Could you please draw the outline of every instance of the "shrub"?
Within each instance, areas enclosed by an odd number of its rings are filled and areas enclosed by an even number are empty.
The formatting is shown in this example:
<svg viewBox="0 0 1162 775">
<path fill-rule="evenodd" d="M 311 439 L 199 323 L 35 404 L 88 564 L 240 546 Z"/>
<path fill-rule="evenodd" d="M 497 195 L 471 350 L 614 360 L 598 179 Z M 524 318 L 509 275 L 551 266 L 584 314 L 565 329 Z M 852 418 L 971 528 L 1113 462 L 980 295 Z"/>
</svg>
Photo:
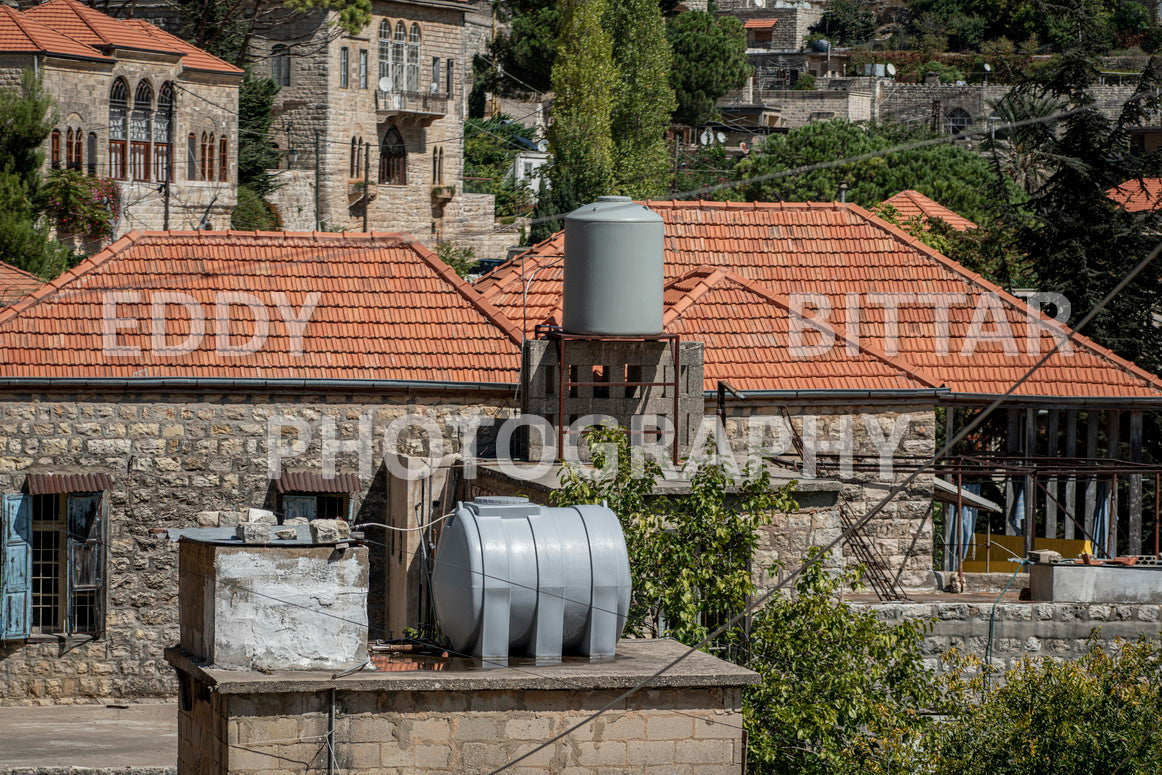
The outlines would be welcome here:
<svg viewBox="0 0 1162 775">
<path fill-rule="evenodd" d="M 274 231 L 281 230 L 283 226 L 282 220 L 276 208 L 248 186 L 238 186 L 238 200 L 231 216 L 231 228 L 241 230 L 253 230 Z"/>
</svg>

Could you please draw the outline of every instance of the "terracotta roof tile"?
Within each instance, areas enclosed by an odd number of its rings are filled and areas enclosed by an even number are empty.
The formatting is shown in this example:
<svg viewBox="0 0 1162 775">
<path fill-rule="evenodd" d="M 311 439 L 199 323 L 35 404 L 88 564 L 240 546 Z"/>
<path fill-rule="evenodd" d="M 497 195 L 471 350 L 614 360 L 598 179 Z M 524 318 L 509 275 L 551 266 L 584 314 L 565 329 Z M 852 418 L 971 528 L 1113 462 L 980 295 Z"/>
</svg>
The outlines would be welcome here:
<svg viewBox="0 0 1162 775">
<path fill-rule="evenodd" d="M 958 231 L 963 231 L 977 228 L 976 224 L 921 193 L 914 190 L 904 190 L 884 201 L 880 205 L 890 205 L 897 210 L 904 220 L 915 218 L 939 218 Z"/>
<path fill-rule="evenodd" d="M 183 66 L 189 69 L 243 74 L 243 69 L 229 63 L 143 20 L 137 19 L 128 19 L 121 23 L 134 26 L 157 43 L 158 47 L 166 47 L 184 53 Z"/>
<path fill-rule="evenodd" d="M 39 53 L 101 61 L 111 61 L 111 59 L 95 49 L 62 33 L 55 28 L 6 5 L 0 5 L 0 53 Z"/>
<path fill-rule="evenodd" d="M 862 342 L 877 346 L 904 369 L 961 394 L 999 395 L 1008 389 L 1059 337 L 1070 337 L 1070 351 L 1057 353 L 1016 392 L 1020 395 L 1067 397 L 1162 399 L 1162 381 L 1083 336 L 1045 320 L 1019 300 L 858 206 L 838 203 L 737 203 L 645 202 L 665 219 L 666 277 L 672 282 L 703 266 L 727 270 L 780 299 L 800 292 L 826 299 L 831 306 L 830 323 Z M 560 233 L 483 277 L 475 287 L 530 334 L 534 325 L 560 315 L 563 237 Z M 719 313 L 734 318 L 714 333 L 727 343 L 745 331 L 753 313 L 741 306 L 718 305 Z M 725 367 L 708 342 L 706 379 L 735 379 L 735 373 Z M 892 326 L 888 300 L 903 293 L 896 338 L 885 336 Z M 832 382 L 834 389 L 865 389 L 863 380 L 839 375 Z M 1004 330 L 1012 331 L 1010 353 L 1005 351 Z M 849 301 L 859 318 L 848 312 Z"/>
<path fill-rule="evenodd" d="M 1153 211 L 1162 208 L 1162 178 L 1144 178 L 1140 180 L 1130 180 L 1112 188 L 1107 191 L 1107 196 L 1128 211 L 1133 212 Z"/>
<path fill-rule="evenodd" d="M 777 24 L 777 19 L 763 19 L 753 18 L 751 19 L 747 19 L 744 23 L 744 28 L 749 29 L 773 29 Z"/>
<path fill-rule="evenodd" d="M 519 365 L 519 330 L 426 248 L 400 235 L 221 232 L 134 232 L 0 313 L 0 377 L 359 379 L 514 383 Z M 230 353 L 223 346 L 242 346 L 264 326 L 268 336 L 254 352 Z M 192 334 L 197 344 L 186 353 L 168 354 L 161 347 L 179 345 Z M 293 319 L 297 314 L 307 321 L 301 332 L 301 354 L 296 354 Z M 260 307 L 268 322 L 255 326 L 256 313 L 240 304 L 247 301 Z M 199 330 L 184 302 L 206 317 L 200 341 Z"/>
<path fill-rule="evenodd" d="M 44 280 L 23 270 L 0 261 L 0 306 L 11 304 L 30 293 L 44 284 Z"/>
</svg>

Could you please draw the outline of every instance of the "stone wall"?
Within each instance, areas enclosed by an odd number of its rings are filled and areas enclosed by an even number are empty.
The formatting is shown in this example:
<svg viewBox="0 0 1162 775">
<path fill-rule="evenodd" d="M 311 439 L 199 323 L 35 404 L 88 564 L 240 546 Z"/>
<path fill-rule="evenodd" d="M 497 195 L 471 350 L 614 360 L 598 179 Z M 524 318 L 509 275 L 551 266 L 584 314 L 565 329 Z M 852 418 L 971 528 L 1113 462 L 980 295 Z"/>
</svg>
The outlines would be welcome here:
<svg viewBox="0 0 1162 775">
<path fill-rule="evenodd" d="M 272 177 L 277 188 L 267 196 L 267 200 L 275 206 L 282 220 L 284 229 L 288 231 L 314 231 L 318 229 L 315 212 L 315 170 L 297 168 L 277 170 Z"/>
<path fill-rule="evenodd" d="M 996 606 L 992 651 L 992 665 L 1002 669 L 1010 668 L 1027 658 L 1077 659 L 1085 651 L 1087 639 L 1095 632 L 1099 643 L 1109 646 L 1116 640 L 1133 640 L 1141 636 L 1157 638 L 1162 630 L 1162 605 L 1134 605 L 1083 603 L 1045 603 L 1005 602 Z M 989 620 L 994 606 L 989 602 L 942 602 L 931 603 L 880 603 L 868 607 L 882 619 L 895 623 L 909 620 L 933 623 L 922 644 L 926 664 L 933 669 L 941 669 L 940 656 L 952 648 L 983 659 L 988 645 Z"/>
<path fill-rule="evenodd" d="M 89 134 L 95 137 L 97 177 L 113 178 L 120 172 L 110 167 L 109 98 L 114 79 L 122 76 L 128 85 L 131 109 L 138 84 L 144 80 L 153 85 L 153 107 L 162 84 L 169 82 L 175 86 L 174 116 L 171 147 L 173 178 L 167 192 L 157 181 L 156 171 L 151 169 L 150 182 L 119 180 L 121 212 L 110 241 L 133 229 L 197 229 L 205 217 L 212 229 L 229 229 L 230 215 L 236 202 L 239 75 L 199 73 L 184 70 L 178 57 L 136 53 L 119 48 L 113 64 L 47 57 L 41 70 L 44 87 L 55 101 L 61 140 L 61 166 L 65 164 L 67 129 L 79 129 L 86 142 L 81 170 L 88 172 L 90 159 Z M 227 180 L 219 180 L 217 165 L 212 181 L 192 180 L 188 167 L 188 136 L 193 133 L 199 140 L 203 132 L 227 139 Z M 0 84 L 18 84 L 21 70 L 32 63 L 13 56 L 0 60 Z M 76 249 L 91 253 L 102 245 L 94 241 L 59 235 Z M 50 139 L 44 146 L 46 172 L 51 164 Z M 126 159 L 127 174 L 132 177 L 132 164 Z M 215 145 L 215 160 L 220 151 Z"/>
<path fill-rule="evenodd" d="M 163 647 L 177 640 L 176 549 L 159 530 L 218 523 L 197 519 L 200 512 L 232 512 L 245 507 L 277 508 L 277 499 L 268 470 L 268 427 L 280 444 L 304 441 L 283 463 L 287 470 L 321 470 L 324 433 L 348 445 L 334 457 L 337 472 L 359 474 L 364 489 L 353 496 L 356 521 L 384 522 L 389 494 L 381 444 L 386 426 L 403 415 L 429 416 L 447 430 L 445 452 L 455 453 L 464 437 L 452 427 L 458 419 L 482 411 L 491 417 L 510 414 L 509 396 L 461 394 L 457 397 L 384 392 L 377 394 L 188 394 L 10 393 L 0 396 L 0 493 L 20 493 L 28 473 L 108 473 L 113 479 L 106 565 L 108 597 L 105 635 L 95 640 L 76 638 L 65 644 L 56 635 L 0 644 L 0 704 L 45 704 L 172 696 L 175 685 L 161 658 Z M 372 571 L 369 609 L 372 626 L 381 629 L 386 619 L 386 565 L 382 537 L 370 534 Z M 422 437 L 404 435 L 400 444 L 408 454 L 425 454 Z M 272 420 L 282 415 L 302 422 L 307 433 Z M 365 443 L 371 450 L 366 466 L 361 466 L 359 447 Z"/>
</svg>

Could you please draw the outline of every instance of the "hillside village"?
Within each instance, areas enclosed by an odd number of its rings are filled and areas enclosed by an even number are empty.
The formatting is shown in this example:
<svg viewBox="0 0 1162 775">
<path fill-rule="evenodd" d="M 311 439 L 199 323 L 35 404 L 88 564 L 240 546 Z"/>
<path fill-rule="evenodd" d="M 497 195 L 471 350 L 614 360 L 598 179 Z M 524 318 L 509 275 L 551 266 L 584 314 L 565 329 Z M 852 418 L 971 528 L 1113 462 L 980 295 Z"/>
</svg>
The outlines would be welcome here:
<svg viewBox="0 0 1162 775">
<path fill-rule="evenodd" d="M 19 0 L 0 11 L 0 775 L 230 775 L 440 773 L 1154 773 L 1162 769 L 1162 433 L 1162 17 L 1136 0 L 1060 4 L 844 0 Z"/>
</svg>

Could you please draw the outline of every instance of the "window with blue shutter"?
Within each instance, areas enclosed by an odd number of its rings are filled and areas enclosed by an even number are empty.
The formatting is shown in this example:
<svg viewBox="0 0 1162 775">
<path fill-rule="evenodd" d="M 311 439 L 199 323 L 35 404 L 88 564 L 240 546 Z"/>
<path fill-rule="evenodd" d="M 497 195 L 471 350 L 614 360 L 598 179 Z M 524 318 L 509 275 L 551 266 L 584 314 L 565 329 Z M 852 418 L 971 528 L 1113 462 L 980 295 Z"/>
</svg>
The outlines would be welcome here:
<svg viewBox="0 0 1162 775">
<path fill-rule="evenodd" d="M 3 523 L 0 532 L 0 623 L 0 640 L 24 639 L 29 637 L 31 616 L 31 573 L 32 553 L 31 530 L 32 512 L 31 496 L 21 495 L 5 495 L 3 502 Z"/>
</svg>

